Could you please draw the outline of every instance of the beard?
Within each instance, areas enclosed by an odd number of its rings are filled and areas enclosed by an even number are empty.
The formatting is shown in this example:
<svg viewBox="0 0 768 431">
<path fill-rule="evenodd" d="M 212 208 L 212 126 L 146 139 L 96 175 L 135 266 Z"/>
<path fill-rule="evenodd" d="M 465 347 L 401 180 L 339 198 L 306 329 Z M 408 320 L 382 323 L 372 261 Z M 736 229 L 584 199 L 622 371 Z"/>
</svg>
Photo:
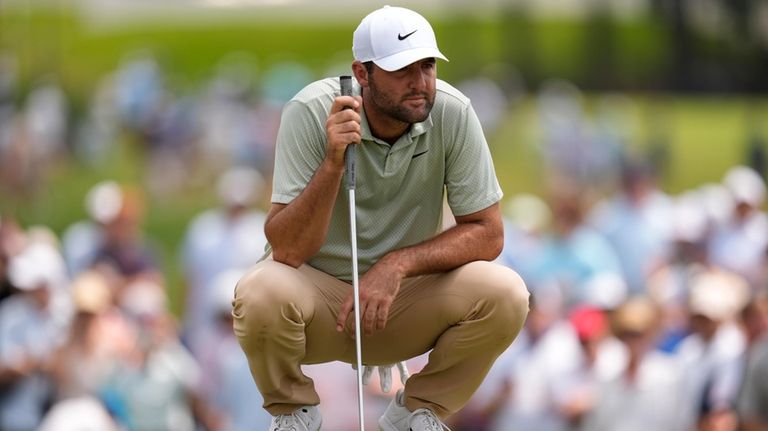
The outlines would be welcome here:
<svg viewBox="0 0 768 431">
<path fill-rule="evenodd" d="M 370 92 L 373 103 L 380 112 L 398 121 L 410 124 L 417 123 L 425 121 L 428 117 L 434 104 L 435 96 L 435 92 L 412 92 L 405 95 L 399 101 L 392 98 L 388 92 L 379 90 L 371 73 L 369 74 L 368 88 Z M 403 102 L 407 97 L 422 96 L 426 99 L 423 106 L 415 109 L 407 107 Z"/>
</svg>

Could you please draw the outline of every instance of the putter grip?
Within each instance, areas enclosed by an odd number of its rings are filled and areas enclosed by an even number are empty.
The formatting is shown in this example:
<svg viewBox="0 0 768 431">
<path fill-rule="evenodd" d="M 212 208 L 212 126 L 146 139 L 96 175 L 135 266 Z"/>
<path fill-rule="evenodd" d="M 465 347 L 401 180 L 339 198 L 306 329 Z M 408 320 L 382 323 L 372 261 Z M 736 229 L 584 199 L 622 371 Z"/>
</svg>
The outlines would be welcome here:
<svg viewBox="0 0 768 431">
<path fill-rule="evenodd" d="M 355 145 L 352 144 L 347 146 L 345 153 L 345 170 L 348 189 L 352 190 L 355 189 Z M 341 95 L 346 96 L 352 96 L 352 76 L 344 75 L 339 77 L 340 81 Z M 346 107 L 343 109 L 351 109 L 351 107 Z"/>
</svg>

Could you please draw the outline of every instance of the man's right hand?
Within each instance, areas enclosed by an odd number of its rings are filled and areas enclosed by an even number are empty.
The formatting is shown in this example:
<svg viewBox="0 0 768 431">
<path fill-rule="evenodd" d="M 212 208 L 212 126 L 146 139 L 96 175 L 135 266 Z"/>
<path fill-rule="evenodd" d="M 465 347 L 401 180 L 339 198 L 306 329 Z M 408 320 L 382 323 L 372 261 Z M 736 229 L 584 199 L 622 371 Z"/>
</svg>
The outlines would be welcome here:
<svg viewBox="0 0 768 431">
<path fill-rule="evenodd" d="M 343 169 L 345 165 L 344 156 L 346 148 L 349 144 L 358 144 L 361 140 L 361 118 L 359 113 L 362 100 L 359 96 L 339 96 L 334 101 L 329 115 L 326 121 L 327 149 L 326 159 L 335 167 Z"/>
</svg>

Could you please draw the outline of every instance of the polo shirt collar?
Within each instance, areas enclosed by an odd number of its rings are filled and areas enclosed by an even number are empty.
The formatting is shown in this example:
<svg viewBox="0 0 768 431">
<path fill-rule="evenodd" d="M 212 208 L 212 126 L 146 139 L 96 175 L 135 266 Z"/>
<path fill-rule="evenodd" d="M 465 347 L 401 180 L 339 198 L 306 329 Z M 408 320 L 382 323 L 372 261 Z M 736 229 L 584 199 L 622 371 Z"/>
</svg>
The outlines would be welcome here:
<svg viewBox="0 0 768 431">
<path fill-rule="evenodd" d="M 433 127 L 432 114 L 430 113 L 426 120 L 422 122 L 412 124 L 411 126 L 406 134 L 410 136 L 409 142 L 413 142 L 413 139 L 427 132 L 427 131 Z M 364 109 L 361 106 L 361 135 L 363 140 L 376 141 L 381 141 L 380 139 L 373 137 Z"/>
</svg>

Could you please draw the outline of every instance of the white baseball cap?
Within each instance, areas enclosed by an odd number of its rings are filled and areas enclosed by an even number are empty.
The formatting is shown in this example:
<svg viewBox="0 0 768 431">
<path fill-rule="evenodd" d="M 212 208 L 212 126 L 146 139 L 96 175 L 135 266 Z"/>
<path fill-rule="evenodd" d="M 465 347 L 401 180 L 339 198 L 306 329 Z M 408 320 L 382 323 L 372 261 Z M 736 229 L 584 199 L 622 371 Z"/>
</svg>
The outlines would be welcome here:
<svg viewBox="0 0 768 431">
<path fill-rule="evenodd" d="M 754 207 L 760 207 L 764 203 L 766 194 L 766 186 L 763 180 L 755 170 L 746 166 L 735 166 L 728 170 L 723 180 L 724 185 L 728 188 L 733 195 L 736 201 L 748 204 Z"/>
<path fill-rule="evenodd" d="M 355 60 L 363 62 L 372 61 L 384 71 L 395 71 L 415 62 L 427 58 L 439 58 L 448 62 L 448 59 L 439 51 L 433 29 L 427 20 L 419 14 L 406 8 L 385 6 L 368 14 L 361 22 L 353 34 L 353 53 Z"/>
</svg>

